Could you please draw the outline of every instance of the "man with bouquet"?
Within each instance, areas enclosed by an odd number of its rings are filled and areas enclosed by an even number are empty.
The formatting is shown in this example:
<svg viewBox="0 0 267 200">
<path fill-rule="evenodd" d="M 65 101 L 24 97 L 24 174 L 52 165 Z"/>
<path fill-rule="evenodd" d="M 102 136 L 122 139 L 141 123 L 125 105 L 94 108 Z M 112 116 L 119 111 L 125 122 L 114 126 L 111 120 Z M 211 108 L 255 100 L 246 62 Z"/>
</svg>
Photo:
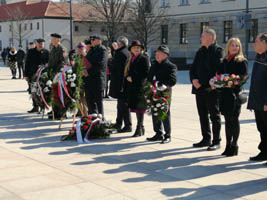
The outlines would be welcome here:
<svg viewBox="0 0 267 200">
<path fill-rule="evenodd" d="M 218 68 L 219 68 L 221 59 L 223 56 L 223 49 L 216 44 L 216 32 L 212 29 L 207 29 L 202 33 L 201 40 L 201 44 L 202 46 L 197 52 L 190 70 L 190 78 L 193 85 L 192 88 L 192 93 L 196 95 L 196 100 L 197 108 L 200 120 L 201 129 L 202 135 L 202 140 L 198 143 L 193 144 L 193 147 L 202 147 L 209 146 L 207 150 L 216 150 L 220 148 L 220 143 L 221 139 L 220 135 L 221 123 L 221 118 L 219 110 L 219 100 L 218 95 L 216 90 L 212 90 L 211 86 L 209 84 L 210 79 L 214 77 Z M 210 121 L 211 119 L 212 125 L 213 140 L 211 144 L 211 134 Z"/>
<path fill-rule="evenodd" d="M 148 77 L 148 81 L 152 83 L 152 84 L 157 81 L 159 85 L 163 84 L 170 88 L 170 99 L 171 97 L 171 87 L 175 85 L 176 83 L 177 73 L 177 69 L 176 65 L 170 62 L 168 58 L 169 54 L 169 49 L 166 45 L 163 45 L 159 46 L 156 52 L 156 59 L 154 63 L 152 65 L 149 72 Z M 148 141 L 162 141 L 163 145 L 165 143 L 169 143 L 171 140 L 171 124 L 170 107 L 170 103 L 169 101 L 167 116 L 163 119 L 165 120 L 159 120 L 157 116 L 153 115 L 152 114 L 153 128 L 156 134 L 152 137 L 151 138 L 147 138 Z M 163 136 L 162 124 L 163 125 L 165 133 Z"/>
</svg>

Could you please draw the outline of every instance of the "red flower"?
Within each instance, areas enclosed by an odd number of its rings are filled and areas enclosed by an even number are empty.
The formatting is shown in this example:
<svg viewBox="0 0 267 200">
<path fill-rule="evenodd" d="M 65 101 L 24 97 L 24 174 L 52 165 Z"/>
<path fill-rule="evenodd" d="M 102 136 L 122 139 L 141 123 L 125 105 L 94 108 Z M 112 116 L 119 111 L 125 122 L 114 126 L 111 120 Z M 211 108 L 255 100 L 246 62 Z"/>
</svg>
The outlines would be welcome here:
<svg viewBox="0 0 267 200">
<path fill-rule="evenodd" d="M 162 101 L 166 103 L 167 101 L 165 98 L 161 99 L 164 100 Z"/>
<path fill-rule="evenodd" d="M 88 125 L 84 125 L 83 128 L 85 131 L 88 129 Z"/>
<path fill-rule="evenodd" d="M 90 120 L 92 120 L 94 118 L 91 116 L 86 117 Z"/>
<path fill-rule="evenodd" d="M 75 127 L 72 127 L 72 130 L 75 130 Z M 76 123 L 76 122 L 75 121 L 75 123 Z"/>
<path fill-rule="evenodd" d="M 88 120 L 87 119 L 86 124 L 90 124 L 92 122 Z"/>
<path fill-rule="evenodd" d="M 155 99 L 159 99 L 159 96 L 154 96 Z"/>
<path fill-rule="evenodd" d="M 169 97 L 171 96 L 166 96 L 167 99 L 171 98 Z"/>
</svg>

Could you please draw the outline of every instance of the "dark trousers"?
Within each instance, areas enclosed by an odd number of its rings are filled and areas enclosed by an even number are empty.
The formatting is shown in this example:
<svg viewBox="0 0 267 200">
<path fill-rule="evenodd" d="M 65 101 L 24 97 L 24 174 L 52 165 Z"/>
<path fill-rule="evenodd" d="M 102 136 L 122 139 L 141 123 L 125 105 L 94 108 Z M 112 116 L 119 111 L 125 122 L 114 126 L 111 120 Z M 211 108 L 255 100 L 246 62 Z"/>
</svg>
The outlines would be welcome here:
<svg viewBox="0 0 267 200">
<path fill-rule="evenodd" d="M 261 152 L 267 156 L 267 111 L 263 111 L 255 110 L 255 116 L 257 128 L 260 133 L 260 137 L 261 139 L 260 143 L 258 147 Z"/>
<path fill-rule="evenodd" d="M 132 122 L 131 117 L 130 110 L 125 101 L 123 98 L 118 98 L 117 103 L 117 113 L 116 124 L 121 127 L 123 122 L 124 122 L 125 127 L 130 127 L 132 126 Z"/>
<path fill-rule="evenodd" d="M 143 124 L 144 120 L 144 114 L 142 113 L 136 113 L 137 121 L 137 128 L 145 127 L 144 126 Z"/>
<path fill-rule="evenodd" d="M 219 100 L 216 92 L 213 91 L 206 94 L 196 94 L 196 102 L 199 116 L 200 120 L 201 129 L 203 140 L 209 141 L 211 140 L 211 136 L 210 119 L 212 123 L 213 143 L 216 144 L 220 143 L 221 140 L 220 135 L 221 123 L 221 119 L 219 109 Z"/>
<path fill-rule="evenodd" d="M 28 85 L 28 92 L 31 96 L 31 90 L 32 80 L 33 79 L 29 78 Z M 33 97 L 32 100 L 32 102 L 33 108 L 38 109 L 38 102 L 37 104 L 36 99 L 35 101 Z"/>
<path fill-rule="evenodd" d="M 18 62 L 18 68 L 19 74 L 19 78 L 24 77 L 24 70 L 23 72 L 24 68 L 24 63 L 22 62 Z"/>
<path fill-rule="evenodd" d="M 12 77 L 16 77 L 16 71 L 17 73 L 16 67 L 15 69 L 11 69 Z"/>
<path fill-rule="evenodd" d="M 102 93 L 103 95 L 103 91 L 102 89 L 98 89 L 85 87 L 85 92 L 86 98 L 88 109 L 88 114 L 99 113 L 97 114 L 102 114 L 103 118 L 104 116 L 103 99 Z"/>
<path fill-rule="evenodd" d="M 239 118 L 238 120 L 239 116 L 240 115 L 236 116 L 231 116 L 225 115 L 225 126 L 226 140 L 226 144 L 229 145 L 237 146 L 237 142 L 240 134 L 240 127 Z"/>
</svg>

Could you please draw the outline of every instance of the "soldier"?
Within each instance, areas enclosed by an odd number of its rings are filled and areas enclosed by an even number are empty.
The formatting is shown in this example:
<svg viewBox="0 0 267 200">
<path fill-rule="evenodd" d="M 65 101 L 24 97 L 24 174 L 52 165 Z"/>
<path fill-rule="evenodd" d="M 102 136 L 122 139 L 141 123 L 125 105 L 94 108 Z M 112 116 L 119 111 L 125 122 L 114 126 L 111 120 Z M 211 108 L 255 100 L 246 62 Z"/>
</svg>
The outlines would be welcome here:
<svg viewBox="0 0 267 200">
<path fill-rule="evenodd" d="M 60 70 L 64 65 L 65 61 L 64 54 L 63 56 L 64 51 L 63 48 L 60 43 L 61 35 L 57 34 L 58 33 L 54 33 L 50 35 L 51 37 L 51 50 L 49 56 L 48 66 L 51 70 L 52 68 L 52 76 L 55 76 Z M 57 107 L 53 107 L 54 114 L 55 119 L 61 119 L 59 118 L 63 117 L 58 114 L 58 109 Z M 48 113 L 48 118 L 51 119 L 52 119 L 52 112 Z"/>
<path fill-rule="evenodd" d="M 47 49 L 44 49 L 44 44 L 45 40 L 41 39 L 37 39 L 36 42 L 36 47 L 32 49 L 29 49 L 29 50 L 27 54 L 25 65 L 25 79 L 28 83 L 29 85 L 29 89 L 28 90 L 30 95 L 31 93 L 31 85 L 33 77 L 38 69 L 39 64 L 40 65 L 44 65 L 48 63 L 49 55 L 49 53 Z M 28 111 L 29 113 L 38 112 L 39 110 L 38 106 L 36 104 L 33 99 L 33 106 L 32 110 Z"/>
<path fill-rule="evenodd" d="M 105 80 L 107 67 L 108 57 L 107 51 L 106 47 L 102 45 L 102 40 L 100 36 L 98 35 L 94 35 L 90 37 L 91 41 L 91 45 L 93 48 L 87 53 L 86 58 L 90 64 L 87 68 L 87 73 L 84 74 L 89 78 L 85 78 L 85 86 L 86 96 L 88 108 L 88 114 L 97 113 L 102 114 L 104 117 L 103 99 L 102 95 L 105 87 Z"/>
</svg>

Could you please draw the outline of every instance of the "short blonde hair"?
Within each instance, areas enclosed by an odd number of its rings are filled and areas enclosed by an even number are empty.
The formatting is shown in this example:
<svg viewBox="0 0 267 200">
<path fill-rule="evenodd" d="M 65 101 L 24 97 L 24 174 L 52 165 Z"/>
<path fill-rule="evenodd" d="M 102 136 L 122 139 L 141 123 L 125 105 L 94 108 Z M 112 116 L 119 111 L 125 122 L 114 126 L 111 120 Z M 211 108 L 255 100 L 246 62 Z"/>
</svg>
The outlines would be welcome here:
<svg viewBox="0 0 267 200">
<path fill-rule="evenodd" d="M 216 41 L 216 31 L 212 29 L 208 28 L 203 31 L 204 32 L 212 36 L 213 37 L 213 41 Z"/>
<path fill-rule="evenodd" d="M 247 59 L 244 57 L 242 45 L 239 38 L 238 38 L 232 37 L 234 38 L 230 38 L 227 43 L 226 45 L 225 52 L 225 57 L 223 58 L 228 59 L 229 55 L 229 48 L 232 43 L 232 42 L 236 42 L 239 46 L 239 51 L 237 55 L 236 57 L 235 55 L 235 61 L 241 62 Z"/>
</svg>

